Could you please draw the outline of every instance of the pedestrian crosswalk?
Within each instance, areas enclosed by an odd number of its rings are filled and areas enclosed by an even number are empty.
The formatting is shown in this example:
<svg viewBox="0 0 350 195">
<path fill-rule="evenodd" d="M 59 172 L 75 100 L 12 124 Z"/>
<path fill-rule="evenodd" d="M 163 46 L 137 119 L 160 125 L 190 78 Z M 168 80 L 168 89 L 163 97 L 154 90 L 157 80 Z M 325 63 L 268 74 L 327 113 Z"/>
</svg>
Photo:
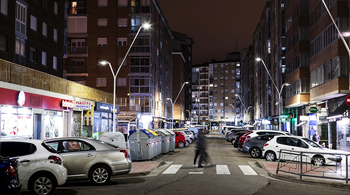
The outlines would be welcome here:
<svg viewBox="0 0 350 195">
<path fill-rule="evenodd" d="M 228 165 L 215 165 L 216 173 L 218 175 L 231 175 L 231 173 Z M 181 164 L 173 164 L 175 165 L 171 165 L 161 174 L 167 175 L 171 174 L 175 174 L 184 166 Z M 235 165 L 238 166 L 241 171 L 244 175 L 258 175 L 250 165 Z M 199 175 L 204 174 L 205 170 L 212 167 L 204 168 L 205 169 L 199 168 L 195 168 L 194 166 L 195 171 L 187 168 L 183 170 L 189 170 L 188 174 L 195 175 Z"/>
</svg>

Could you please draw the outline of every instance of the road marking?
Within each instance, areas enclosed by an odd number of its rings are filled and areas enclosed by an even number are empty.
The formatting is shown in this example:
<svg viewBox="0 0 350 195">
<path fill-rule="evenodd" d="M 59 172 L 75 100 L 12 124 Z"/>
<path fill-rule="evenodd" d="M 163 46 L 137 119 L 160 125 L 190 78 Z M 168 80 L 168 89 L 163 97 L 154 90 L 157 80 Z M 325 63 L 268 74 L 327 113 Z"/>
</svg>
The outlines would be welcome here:
<svg viewBox="0 0 350 195">
<path fill-rule="evenodd" d="M 189 172 L 189 174 L 203 174 L 203 171 L 199 171 L 201 172 Z"/>
<path fill-rule="evenodd" d="M 216 165 L 216 174 L 223 174 L 230 175 L 230 172 L 227 165 Z"/>
<path fill-rule="evenodd" d="M 259 175 L 248 165 L 238 165 L 241 170 L 244 174 L 245 175 Z"/>
<path fill-rule="evenodd" d="M 183 166 L 181 165 L 172 165 L 161 174 L 176 174 L 176 172 Z"/>
</svg>

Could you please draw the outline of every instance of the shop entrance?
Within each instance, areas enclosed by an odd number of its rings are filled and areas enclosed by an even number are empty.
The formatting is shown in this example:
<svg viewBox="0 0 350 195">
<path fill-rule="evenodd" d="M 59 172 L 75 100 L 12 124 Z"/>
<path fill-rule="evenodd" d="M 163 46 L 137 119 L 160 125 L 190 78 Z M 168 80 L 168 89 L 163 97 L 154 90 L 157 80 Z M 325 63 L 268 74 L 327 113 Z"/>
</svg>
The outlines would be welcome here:
<svg viewBox="0 0 350 195">
<path fill-rule="evenodd" d="M 34 129 L 33 138 L 36 139 L 41 140 L 41 131 L 42 125 L 41 127 L 42 118 L 42 114 L 34 114 Z"/>
</svg>

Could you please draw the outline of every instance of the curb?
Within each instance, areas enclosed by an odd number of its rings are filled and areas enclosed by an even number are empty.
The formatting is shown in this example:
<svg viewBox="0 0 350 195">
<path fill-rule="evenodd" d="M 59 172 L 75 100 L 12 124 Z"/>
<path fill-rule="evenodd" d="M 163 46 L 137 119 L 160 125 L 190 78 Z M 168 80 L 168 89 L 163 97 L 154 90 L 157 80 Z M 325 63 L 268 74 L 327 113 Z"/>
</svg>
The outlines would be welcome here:
<svg viewBox="0 0 350 195">
<path fill-rule="evenodd" d="M 152 171 L 161 166 L 165 164 L 165 161 L 161 160 L 163 161 L 159 161 L 155 167 L 150 170 L 146 171 L 142 171 L 136 172 L 120 175 L 112 176 L 115 178 L 120 178 L 131 177 L 146 176 L 152 172 Z"/>
<path fill-rule="evenodd" d="M 299 178 L 299 175 L 290 174 L 290 175 L 274 173 L 272 173 L 266 169 L 263 163 L 259 161 L 257 161 L 257 164 L 266 171 L 271 178 L 273 178 L 286 181 L 301 183 L 305 184 L 316 185 L 324 187 L 329 187 L 338 188 L 346 190 L 350 190 L 350 183 L 346 184 L 345 181 L 346 180 L 337 180 L 342 182 L 344 183 L 340 183 L 332 182 L 332 180 L 331 179 L 326 181 L 320 181 L 322 178 L 319 178 L 320 180 L 314 179 L 315 180 L 309 179 L 311 177 L 305 176 L 304 175 L 302 179 Z"/>
</svg>

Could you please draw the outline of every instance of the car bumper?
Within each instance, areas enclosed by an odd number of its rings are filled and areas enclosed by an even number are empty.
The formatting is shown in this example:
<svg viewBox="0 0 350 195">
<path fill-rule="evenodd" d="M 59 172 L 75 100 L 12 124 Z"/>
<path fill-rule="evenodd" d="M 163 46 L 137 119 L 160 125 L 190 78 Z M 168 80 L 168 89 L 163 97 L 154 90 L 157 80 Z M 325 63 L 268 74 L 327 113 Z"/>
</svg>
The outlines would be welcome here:
<svg viewBox="0 0 350 195">
<path fill-rule="evenodd" d="M 57 182 L 58 187 L 59 185 L 63 185 L 66 182 L 67 178 L 67 169 L 62 165 L 63 166 L 58 166 L 57 170 L 56 168 L 55 171 Z"/>
<path fill-rule="evenodd" d="M 132 162 L 131 159 L 128 158 L 123 161 L 119 162 L 115 162 L 111 164 L 113 173 L 113 175 L 115 175 L 128 174 L 131 170 L 132 166 Z"/>
</svg>

